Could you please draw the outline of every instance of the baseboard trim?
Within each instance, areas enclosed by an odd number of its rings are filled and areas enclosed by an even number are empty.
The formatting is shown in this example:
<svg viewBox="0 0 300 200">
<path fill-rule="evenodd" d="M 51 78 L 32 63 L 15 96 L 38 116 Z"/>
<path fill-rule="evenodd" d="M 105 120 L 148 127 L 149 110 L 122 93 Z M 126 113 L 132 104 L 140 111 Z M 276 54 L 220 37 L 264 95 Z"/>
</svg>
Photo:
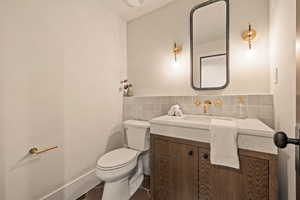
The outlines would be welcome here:
<svg viewBox="0 0 300 200">
<path fill-rule="evenodd" d="M 81 196 L 86 193 L 97 185 L 100 184 L 100 180 L 96 177 L 95 173 L 95 169 L 93 169 L 70 182 L 66 183 L 66 184 L 50 193 L 39 199 L 40 200 L 75 200 Z"/>
</svg>

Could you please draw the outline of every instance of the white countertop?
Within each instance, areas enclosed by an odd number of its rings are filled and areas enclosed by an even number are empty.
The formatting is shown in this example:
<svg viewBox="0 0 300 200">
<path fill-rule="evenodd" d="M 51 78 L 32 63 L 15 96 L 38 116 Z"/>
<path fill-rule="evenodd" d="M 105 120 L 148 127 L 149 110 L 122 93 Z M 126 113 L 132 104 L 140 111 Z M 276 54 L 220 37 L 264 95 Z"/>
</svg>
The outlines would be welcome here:
<svg viewBox="0 0 300 200">
<path fill-rule="evenodd" d="M 202 142 L 210 143 L 210 131 L 209 133 L 210 120 L 213 118 L 236 121 L 238 129 L 238 142 L 239 148 L 268 153 L 275 154 L 279 153 L 276 147 L 273 143 L 273 136 L 275 131 L 259 120 L 257 119 L 240 119 L 225 117 L 210 116 L 194 115 L 184 115 L 183 117 L 163 116 L 150 120 L 151 128 L 150 126 L 151 134 L 163 135 L 166 136 L 179 138 Z"/>
<path fill-rule="evenodd" d="M 246 134 L 255 135 L 263 137 L 272 137 L 275 132 L 275 131 L 259 120 L 257 119 L 249 119 L 251 118 L 243 119 L 228 118 L 222 117 L 217 117 L 215 118 L 221 119 L 228 119 L 236 121 L 238 129 L 239 134 Z M 182 117 L 169 116 L 166 115 L 150 120 L 151 125 L 152 124 L 157 124 L 166 125 L 177 126 L 181 127 L 194 128 L 208 130 L 210 125 L 209 121 L 206 121 L 205 118 L 214 118 L 213 116 L 198 116 L 204 118 L 204 120 L 195 121 L 189 120 L 185 120 L 185 118 L 192 117 L 194 116 L 192 115 L 185 115 Z"/>
</svg>

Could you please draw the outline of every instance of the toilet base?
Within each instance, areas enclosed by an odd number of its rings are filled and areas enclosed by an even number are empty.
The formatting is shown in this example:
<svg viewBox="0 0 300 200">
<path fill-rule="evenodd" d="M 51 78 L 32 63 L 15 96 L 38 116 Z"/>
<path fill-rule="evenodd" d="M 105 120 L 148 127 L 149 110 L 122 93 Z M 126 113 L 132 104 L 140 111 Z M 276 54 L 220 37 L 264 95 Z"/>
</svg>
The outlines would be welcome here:
<svg viewBox="0 0 300 200">
<path fill-rule="evenodd" d="M 131 197 L 138 189 L 141 185 L 144 179 L 143 170 L 142 160 L 139 160 L 137 169 L 136 173 L 132 176 L 130 177 L 126 177 L 118 181 L 112 182 L 106 182 L 104 186 L 103 197 L 102 195 L 102 200 L 129 200 Z"/>
<path fill-rule="evenodd" d="M 127 182 L 129 181 L 128 178 L 122 180 L 117 182 L 107 183 L 105 183 L 104 188 L 102 199 L 103 200 L 129 200 L 131 197 L 137 190 L 141 184 L 143 180 L 144 176 L 142 175 L 143 176 L 139 176 L 137 180 L 136 178 L 136 181 L 130 184 Z"/>
<path fill-rule="evenodd" d="M 104 188 L 102 199 L 103 200 L 129 200 L 130 196 L 129 192 L 129 188 L 128 177 L 116 182 L 109 182 L 105 183 Z"/>
</svg>

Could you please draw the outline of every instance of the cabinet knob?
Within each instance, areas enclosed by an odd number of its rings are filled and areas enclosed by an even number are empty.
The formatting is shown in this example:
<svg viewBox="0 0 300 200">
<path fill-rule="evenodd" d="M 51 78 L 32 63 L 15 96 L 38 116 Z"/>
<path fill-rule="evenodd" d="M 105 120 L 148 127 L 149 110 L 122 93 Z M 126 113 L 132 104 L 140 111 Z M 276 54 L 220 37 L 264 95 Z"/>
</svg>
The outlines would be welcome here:
<svg viewBox="0 0 300 200">
<path fill-rule="evenodd" d="M 208 153 L 204 153 L 203 156 L 204 159 L 208 159 L 209 156 Z"/>
<path fill-rule="evenodd" d="M 188 154 L 189 156 L 193 156 L 193 151 L 189 151 Z"/>
</svg>

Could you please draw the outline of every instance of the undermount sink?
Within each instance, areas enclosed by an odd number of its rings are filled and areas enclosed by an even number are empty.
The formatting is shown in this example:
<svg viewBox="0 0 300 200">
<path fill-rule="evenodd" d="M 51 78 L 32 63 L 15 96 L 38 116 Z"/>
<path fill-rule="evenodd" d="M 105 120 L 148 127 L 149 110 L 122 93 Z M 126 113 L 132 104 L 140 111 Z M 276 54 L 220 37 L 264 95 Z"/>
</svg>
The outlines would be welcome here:
<svg viewBox="0 0 300 200">
<path fill-rule="evenodd" d="M 197 122 L 200 121 L 208 123 L 211 123 L 209 122 L 213 119 L 218 119 L 232 121 L 234 120 L 234 118 L 224 117 L 215 116 L 211 116 L 195 115 L 185 115 L 187 116 L 183 116 L 182 119 L 185 120 L 189 121 L 193 121 Z"/>
<path fill-rule="evenodd" d="M 184 115 L 181 117 L 173 116 L 169 116 L 165 115 L 167 116 L 163 116 L 156 118 L 152 119 L 150 122 L 154 123 L 170 125 L 177 126 L 183 126 L 187 127 L 196 128 L 208 129 L 211 123 L 212 119 L 226 120 L 233 121 L 237 121 L 237 123 L 240 119 L 229 117 L 216 116 L 208 115 Z"/>
</svg>

